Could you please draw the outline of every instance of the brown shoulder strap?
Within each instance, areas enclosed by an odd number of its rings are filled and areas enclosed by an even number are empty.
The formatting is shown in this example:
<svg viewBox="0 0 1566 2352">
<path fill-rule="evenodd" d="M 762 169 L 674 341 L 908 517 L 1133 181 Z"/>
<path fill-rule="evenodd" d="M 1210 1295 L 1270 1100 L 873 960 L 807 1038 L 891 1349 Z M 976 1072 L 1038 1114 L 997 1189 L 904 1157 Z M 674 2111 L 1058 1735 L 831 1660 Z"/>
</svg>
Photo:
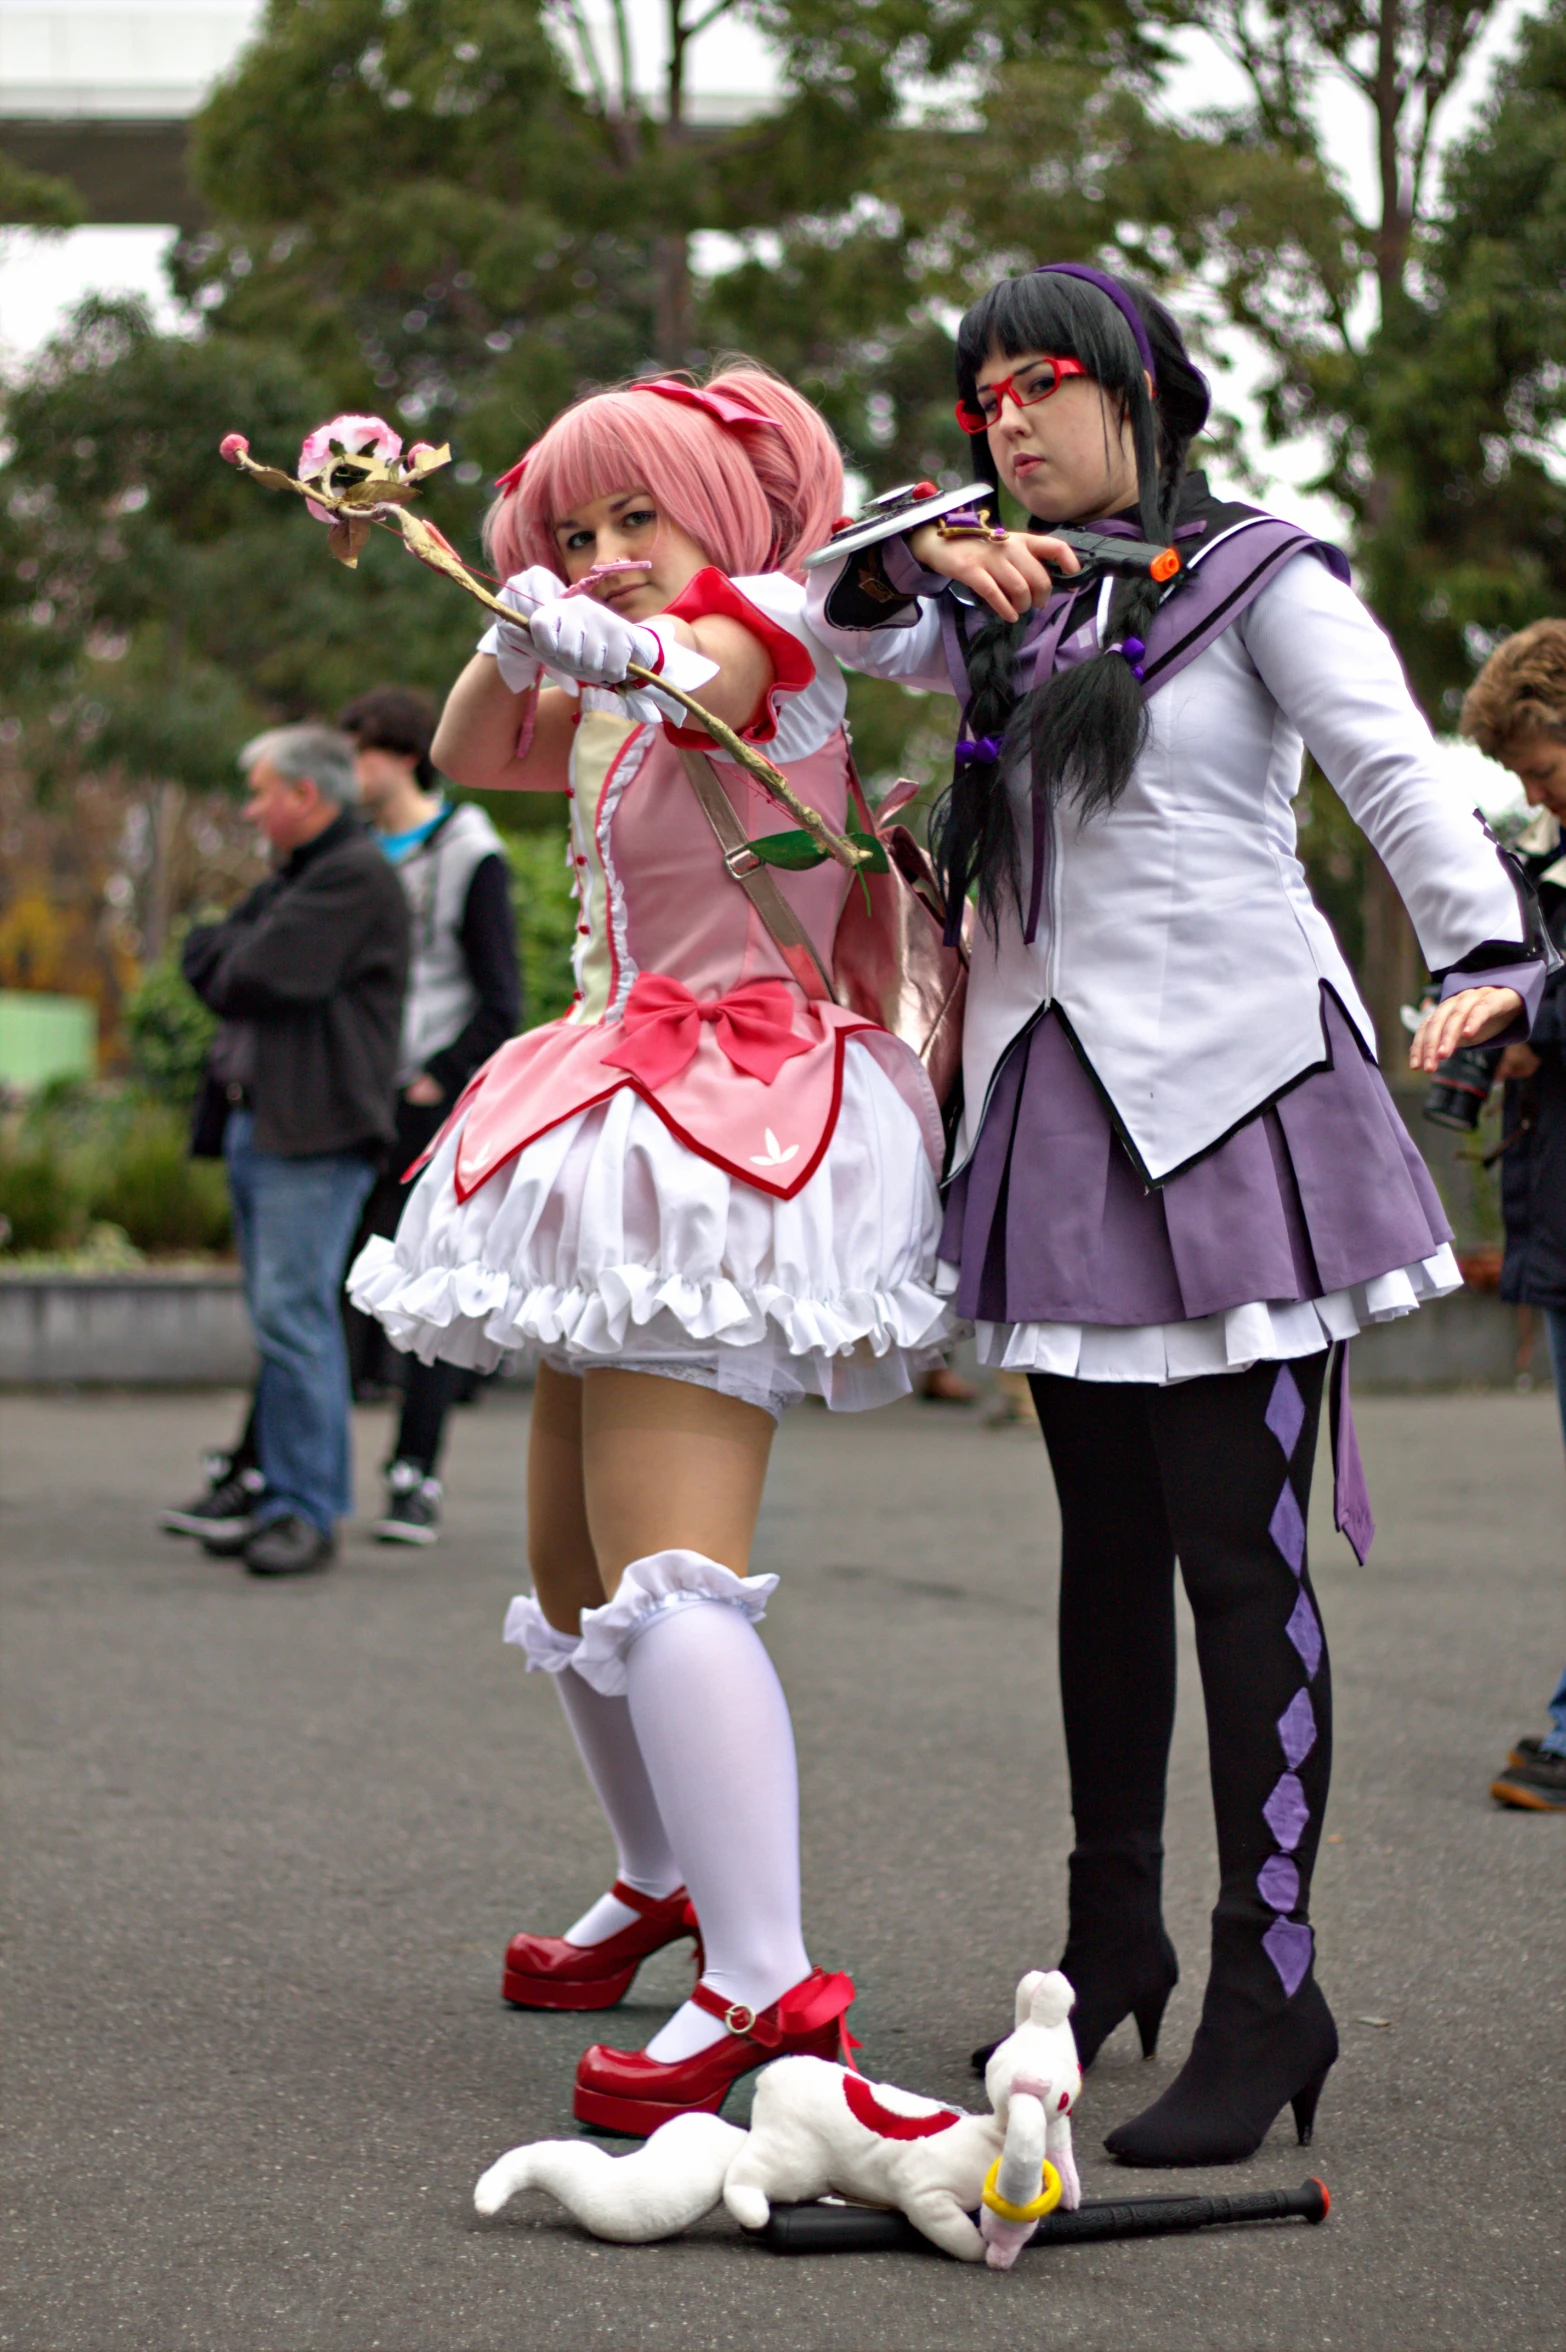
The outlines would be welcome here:
<svg viewBox="0 0 1566 2352">
<path fill-rule="evenodd" d="M 727 871 L 744 892 L 787 963 L 791 973 L 811 1000 L 835 1000 L 832 983 L 803 924 L 790 906 L 769 869 L 748 847 L 744 830 L 707 756 L 682 746 L 680 756 L 698 800 L 718 842 Z"/>
</svg>

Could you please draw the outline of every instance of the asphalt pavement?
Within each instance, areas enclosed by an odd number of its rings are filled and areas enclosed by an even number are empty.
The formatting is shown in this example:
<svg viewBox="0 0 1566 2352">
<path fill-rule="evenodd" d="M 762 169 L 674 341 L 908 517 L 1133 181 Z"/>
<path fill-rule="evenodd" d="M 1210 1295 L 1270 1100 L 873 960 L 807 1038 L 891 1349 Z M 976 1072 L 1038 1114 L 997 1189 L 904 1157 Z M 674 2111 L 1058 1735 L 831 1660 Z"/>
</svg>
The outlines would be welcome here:
<svg viewBox="0 0 1566 2352">
<path fill-rule="evenodd" d="M 500 1394 L 456 1418 L 445 1541 L 427 1555 L 379 1548 L 356 1528 L 329 1576 L 273 1588 L 156 1531 L 155 1509 L 193 1489 L 199 1449 L 232 1434 L 233 1397 L 3 1399 L 6 2245 L 0 2342 L 21 2352 L 438 2352 L 945 2347 L 1505 2348 L 1566 2345 L 1566 1820 L 1494 1809 L 1487 1784 L 1516 1735 L 1537 1728 L 1566 1651 L 1566 1478 L 1552 1399 L 1541 1394 L 1366 1400 L 1359 1425 L 1382 1535 L 1365 1570 L 1331 1531 L 1319 1478 L 1312 1552 L 1335 1663 L 1338 1773 L 1315 1892 L 1322 1978 L 1344 2038 L 1307 2153 L 1284 2118 L 1251 2164 L 1208 2175 L 1123 2175 L 1098 2141 L 1171 2079 L 1195 2027 L 1215 1869 L 1187 1620 L 1171 1796 L 1168 1918 L 1186 1969 L 1152 2063 L 1124 2027 L 1087 2080 L 1076 2125 L 1086 2195 L 1329 2182 L 1330 2221 L 1025 2254 L 1009 2276 L 919 2253 L 775 2258 L 718 2217 L 658 2248 L 599 2245 L 538 2194 L 483 2222 L 470 2203 L 475 2178 L 507 2146 L 568 2131 L 573 2060 L 589 2037 L 640 2042 L 682 1993 L 680 1953 L 650 1963 L 623 2011 L 590 2022 L 509 2011 L 497 1994 L 501 1951 L 518 1926 L 558 1931 L 607 1880 L 610 1851 L 550 1691 L 498 1637 L 506 1599 L 521 1585 L 525 1400 Z M 815 1959 L 853 1969 L 867 2073 L 973 2105 L 966 2051 L 1005 2023 L 1017 1975 L 1058 1957 L 1069 1827 L 1052 1649 L 1057 1523 L 1037 1435 L 985 1429 L 972 1412 L 911 1404 L 859 1418 L 796 1410 L 780 1435 L 755 1564 L 784 1578 L 766 1631 L 794 1706 L 802 1763 L 808 1940 Z M 359 1414 L 361 1497 L 370 1503 L 388 1416 Z"/>
</svg>

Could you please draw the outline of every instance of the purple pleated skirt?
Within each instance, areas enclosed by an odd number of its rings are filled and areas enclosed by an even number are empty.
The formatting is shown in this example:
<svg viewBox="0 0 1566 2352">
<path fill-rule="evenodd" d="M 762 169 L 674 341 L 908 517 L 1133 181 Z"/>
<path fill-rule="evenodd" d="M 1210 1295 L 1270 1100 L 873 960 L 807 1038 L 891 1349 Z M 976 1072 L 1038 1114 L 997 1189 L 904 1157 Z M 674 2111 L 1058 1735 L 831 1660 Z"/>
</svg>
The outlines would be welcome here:
<svg viewBox="0 0 1566 2352">
<path fill-rule="evenodd" d="M 975 1151 L 949 1188 L 940 1256 L 960 1270 L 954 1305 L 961 1316 L 986 1322 L 1146 1326 L 1203 1318 L 1254 1302 L 1304 1303 L 1432 1258 L 1452 1236 L 1438 1196 L 1377 1068 L 1335 996 L 1323 988 L 1323 1018 L 1330 1065 L 1306 1077 L 1186 1171 L 1149 1190 L 1138 1176 L 1059 1018 L 1047 1012 L 1012 1049 L 994 1088 Z"/>
</svg>

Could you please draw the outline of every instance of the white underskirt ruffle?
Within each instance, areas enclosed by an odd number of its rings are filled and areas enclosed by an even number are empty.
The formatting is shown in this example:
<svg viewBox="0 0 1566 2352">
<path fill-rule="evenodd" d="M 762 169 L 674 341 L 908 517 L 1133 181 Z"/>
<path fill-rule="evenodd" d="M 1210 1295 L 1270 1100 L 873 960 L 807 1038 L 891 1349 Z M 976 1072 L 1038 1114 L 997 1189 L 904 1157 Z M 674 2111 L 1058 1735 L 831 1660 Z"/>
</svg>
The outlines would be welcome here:
<svg viewBox="0 0 1566 2352">
<path fill-rule="evenodd" d="M 450 1133 L 412 1192 L 394 1240 L 370 1240 L 348 1276 L 353 1303 L 379 1318 L 400 1350 L 489 1371 L 508 1353 L 529 1349 L 569 1372 L 618 1365 L 692 1379 L 772 1409 L 812 1392 L 840 1411 L 879 1405 L 906 1393 L 948 1338 L 951 1318 L 932 1278 L 941 1219 L 935 1182 L 916 1116 L 871 1055 L 848 1044 L 838 1120 L 821 1167 L 793 1199 L 785 1202 L 736 1180 L 679 1142 L 629 1087 L 539 1136 L 460 1205 L 452 1181 L 460 1130 Z"/>
<path fill-rule="evenodd" d="M 1055 1374 L 1087 1380 L 1168 1384 L 1214 1373 L 1245 1370 L 1256 1363 L 1316 1354 L 1332 1342 L 1351 1339 L 1367 1326 L 1397 1318 L 1461 1286 L 1462 1277 L 1450 1247 L 1443 1245 L 1432 1257 L 1347 1289 L 1304 1302 L 1252 1302 L 1203 1318 L 1144 1326 L 1104 1326 L 1061 1323 L 977 1323 L 979 1361 L 998 1369 Z M 939 1272 L 949 1288 L 955 1286 L 955 1270 L 943 1265 Z"/>
</svg>

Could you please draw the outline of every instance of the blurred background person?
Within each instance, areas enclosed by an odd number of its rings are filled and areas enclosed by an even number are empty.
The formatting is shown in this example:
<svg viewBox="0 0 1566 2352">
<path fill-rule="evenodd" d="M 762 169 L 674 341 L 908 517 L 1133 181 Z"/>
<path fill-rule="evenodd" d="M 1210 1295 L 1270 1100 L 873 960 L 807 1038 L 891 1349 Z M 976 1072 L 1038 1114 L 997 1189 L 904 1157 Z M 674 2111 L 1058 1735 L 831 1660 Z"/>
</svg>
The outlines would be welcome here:
<svg viewBox="0 0 1566 2352">
<path fill-rule="evenodd" d="M 215 1553 L 241 1552 L 251 1573 L 275 1577 L 323 1569 L 334 1555 L 336 1522 L 352 1509 L 348 1368 L 339 1304 L 348 1251 L 362 1206 L 395 1132 L 393 1098 L 410 927 L 405 893 L 358 817 L 354 743 L 323 725 L 272 729 L 246 745 L 239 758 L 249 786 L 248 810 L 277 860 L 276 869 L 223 922 L 191 931 L 181 960 L 185 978 L 221 1020 L 196 1118 L 195 1146 L 221 1149 L 227 1166 L 246 1297 L 262 1362 L 253 1407 L 221 1533 L 216 1509 L 195 1530 Z M 254 1450 L 254 1475 L 244 1477 L 246 1445 Z M 201 1515 L 166 1514 L 165 1527 Z"/>
<path fill-rule="evenodd" d="M 372 1234 L 393 1236 L 406 1195 L 403 1179 L 439 1129 L 470 1077 L 518 1027 L 521 999 L 507 863 L 498 833 L 480 807 L 446 800 L 429 757 L 436 721 L 435 707 L 421 693 L 383 685 L 353 700 L 338 721 L 354 744 L 360 802 L 405 891 L 411 919 L 411 958 L 398 1057 L 395 1146 L 366 1203 L 354 1249 Z M 426 1545 L 437 1541 L 442 1490 L 436 1474 L 450 1405 L 476 1382 L 474 1374 L 443 1362 L 426 1365 L 411 1354 L 399 1360 L 404 1401 L 387 1471 L 385 1505 L 373 1531 L 381 1541 Z M 387 1347 L 380 1325 L 348 1305 L 349 1344 L 355 1387 L 376 1377 Z"/>
<path fill-rule="evenodd" d="M 1506 1243 L 1500 1288 L 1503 1299 L 1543 1312 L 1557 1397 L 1566 1436 L 1566 970 L 1550 977 L 1527 1044 L 1509 1044 L 1500 1055 L 1498 1074 L 1505 1082 L 1501 1174 Z M 1562 856 L 1561 824 L 1566 818 L 1566 620 L 1545 619 L 1513 635 L 1491 656 L 1464 699 L 1461 731 L 1518 776 L 1536 816 L 1516 845 L 1536 885 L 1548 930 L 1558 946 L 1566 946 L 1566 857 Z M 1490 1793 L 1498 1802 L 1527 1809 L 1566 1812 L 1566 1676 L 1564 1670 L 1548 1706 L 1550 1730 L 1519 1739 Z"/>
</svg>

